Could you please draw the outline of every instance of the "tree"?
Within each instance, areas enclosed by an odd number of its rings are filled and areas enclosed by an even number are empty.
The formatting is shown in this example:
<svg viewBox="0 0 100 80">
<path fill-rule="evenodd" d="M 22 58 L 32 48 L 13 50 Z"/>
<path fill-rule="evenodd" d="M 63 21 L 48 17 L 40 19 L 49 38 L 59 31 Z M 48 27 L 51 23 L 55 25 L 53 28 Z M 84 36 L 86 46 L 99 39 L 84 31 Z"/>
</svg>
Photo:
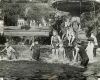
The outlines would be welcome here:
<svg viewBox="0 0 100 80">
<path fill-rule="evenodd" d="M 17 24 L 18 15 L 19 16 L 24 16 L 24 12 L 25 8 L 24 10 L 23 5 L 17 4 L 6 4 L 5 6 L 4 4 L 3 10 L 4 8 L 5 18 L 4 16 L 5 25 L 10 26 L 16 26 Z"/>
</svg>

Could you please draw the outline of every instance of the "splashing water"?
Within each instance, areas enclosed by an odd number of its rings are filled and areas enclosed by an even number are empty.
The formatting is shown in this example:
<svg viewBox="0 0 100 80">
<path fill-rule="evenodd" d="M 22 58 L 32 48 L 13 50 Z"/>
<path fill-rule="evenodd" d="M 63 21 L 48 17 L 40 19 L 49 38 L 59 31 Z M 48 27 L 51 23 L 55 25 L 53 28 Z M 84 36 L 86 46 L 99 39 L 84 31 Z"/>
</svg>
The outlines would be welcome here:
<svg viewBox="0 0 100 80">
<path fill-rule="evenodd" d="M 50 52 L 44 52 L 46 53 L 41 53 L 41 54 L 40 58 L 43 62 L 52 63 L 69 63 L 70 62 L 67 57 L 65 58 L 64 59 L 63 55 L 54 54 L 50 54 Z M 19 51 L 20 55 L 18 59 L 19 60 L 31 60 L 32 58 L 33 51 L 32 53 L 31 49 L 30 51 L 28 47 L 24 45 L 23 47 L 23 51 L 22 49 L 20 50 Z M 42 55 L 47 55 L 43 57 L 42 56 L 41 58 Z"/>
<path fill-rule="evenodd" d="M 46 57 L 42 58 L 43 60 L 44 61 L 48 63 L 64 63 L 62 64 L 70 63 L 70 62 L 67 57 L 65 58 L 61 57 L 64 55 L 60 56 L 52 54 L 50 54 L 48 58 L 44 58 Z"/>
<path fill-rule="evenodd" d="M 18 46 L 16 50 L 19 54 L 18 60 L 31 60 L 32 58 L 32 51 L 30 50 L 29 49 L 26 45 L 22 45 L 24 46 L 21 46 L 21 48 L 19 47 Z"/>
<path fill-rule="evenodd" d="M 47 51 L 48 52 L 44 52 L 42 53 L 41 51 L 41 54 L 40 58 L 42 62 L 53 63 L 64 63 L 62 64 L 70 63 L 70 60 L 66 57 L 64 58 L 62 54 L 59 55 L 55 54 L 51 54 L 51 53 Z M 16 52 L 17 50 L 18 55 L 19 53 L 18 59 L 15 60 L 25 60 L 32 61 L 33 60 L 32 57 L 33 53 L 34 55 L 33 51 L 29 50 L 29 47 L 25 46 L 27 45 L 20 46 L 21 45 L 17 46 L 13 49 L 15 49 Z M 7 60 L 6 58 L 5 60 Z M 12 59 L 12 61 L 13 61 L 13 60 Z"/>
<path fill-rule="evenodd" d="M 27 50 L 23 51 L 20 52 L 19 60 L 31 60 L 32 58 L 32 50 L 31 52 L 28 48 Z"/>
</svg>

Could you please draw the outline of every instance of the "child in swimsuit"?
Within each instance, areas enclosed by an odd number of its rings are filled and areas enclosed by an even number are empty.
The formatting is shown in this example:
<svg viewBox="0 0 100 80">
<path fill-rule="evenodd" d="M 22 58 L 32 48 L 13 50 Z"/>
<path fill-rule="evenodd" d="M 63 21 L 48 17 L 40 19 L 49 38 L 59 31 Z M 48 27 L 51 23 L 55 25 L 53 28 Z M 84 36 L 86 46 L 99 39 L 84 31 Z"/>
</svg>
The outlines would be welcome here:
<svg viewBox="0 0 100 80">
<path fill-rule="evenodd" d="M 53 31 L 53 37 L 52 35 L 51 40 L 52 52 L 53 55 L 57 55 L 55 56 L 58 57 L 58 54 L 59 44 L 61 41 L 60 37 L 57 32 L 58 31 Z"/>
<path fill-rule="evenodd" d="M 65 51 L 65 50 L 62 43 L 60 43 L 59 46 L 59 56 L 61 59 L 65 59 L 66 58 Z"/>
<path fill-rule="evenodd" d="M 15 58 L 15 53 L 14 55 L 15 51 L 12 47 L 11 47 L 9 43 L 8 42 L 6 43 L 5 44 L 6 47 L 0 52 L 4 52 L 6 49 L 7 53 L 7 58 L 10 60 Z"/>
</svg>

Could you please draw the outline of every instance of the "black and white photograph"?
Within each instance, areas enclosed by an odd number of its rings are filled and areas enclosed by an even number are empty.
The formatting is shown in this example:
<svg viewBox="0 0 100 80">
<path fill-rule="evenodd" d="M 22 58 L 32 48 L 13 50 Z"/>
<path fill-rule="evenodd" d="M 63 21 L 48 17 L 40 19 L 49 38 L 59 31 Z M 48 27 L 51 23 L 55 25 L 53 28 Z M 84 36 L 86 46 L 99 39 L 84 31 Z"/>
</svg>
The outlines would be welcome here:
<svg viewBox="0 0 100 80">
<path fill-rule="evenodd" d="M 0 80 L 100 80 L 100 30 L 100 0 L 0 0 Z"/>
</svg>

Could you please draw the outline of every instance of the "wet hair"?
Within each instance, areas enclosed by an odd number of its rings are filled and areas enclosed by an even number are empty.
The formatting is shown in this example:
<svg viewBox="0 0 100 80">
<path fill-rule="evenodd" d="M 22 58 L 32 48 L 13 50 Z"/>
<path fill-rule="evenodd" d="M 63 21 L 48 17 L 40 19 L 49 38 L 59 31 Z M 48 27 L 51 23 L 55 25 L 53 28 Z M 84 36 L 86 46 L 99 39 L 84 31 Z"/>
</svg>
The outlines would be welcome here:
<svg viewBox="0 0 100 80">
<path fill-rule="evenodd" d="M 81 41 L 77 41 L 76 44 L 81 45 L 83 43 Z"/>
<path fill-rule="evenodd" d="M 55 30 L 52 31 L 55 32 L 57 34 L 59 33 Z"/>
</svg>

